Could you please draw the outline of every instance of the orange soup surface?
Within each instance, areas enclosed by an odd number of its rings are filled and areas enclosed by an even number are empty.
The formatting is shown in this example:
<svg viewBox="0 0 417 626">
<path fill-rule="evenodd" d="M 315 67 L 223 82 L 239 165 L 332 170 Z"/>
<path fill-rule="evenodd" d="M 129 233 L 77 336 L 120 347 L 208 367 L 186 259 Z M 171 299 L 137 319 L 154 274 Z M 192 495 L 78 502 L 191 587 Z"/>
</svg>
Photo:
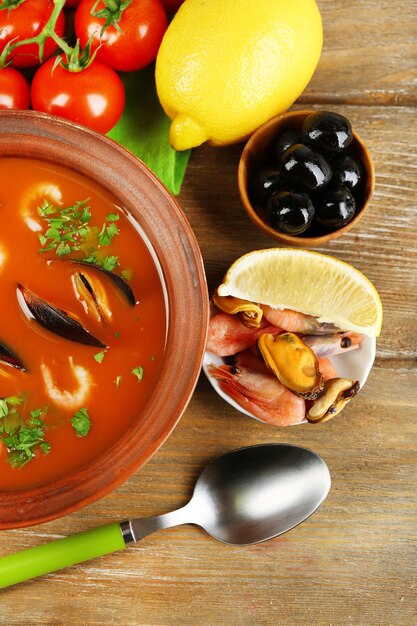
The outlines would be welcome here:
<svg viewBox="0 0 417 626">
<path fill-rule="evenodd" d="M 165 291 L 151 251 L 116 199 L 91 180 L 57 165 L 29 159 L 0 158 L 0 491 L 17 491 L 48 484 L 84 466 L 106 451 L 137 421 L 157 382 L 162 367 L 167 321 Z"/>
</svg>

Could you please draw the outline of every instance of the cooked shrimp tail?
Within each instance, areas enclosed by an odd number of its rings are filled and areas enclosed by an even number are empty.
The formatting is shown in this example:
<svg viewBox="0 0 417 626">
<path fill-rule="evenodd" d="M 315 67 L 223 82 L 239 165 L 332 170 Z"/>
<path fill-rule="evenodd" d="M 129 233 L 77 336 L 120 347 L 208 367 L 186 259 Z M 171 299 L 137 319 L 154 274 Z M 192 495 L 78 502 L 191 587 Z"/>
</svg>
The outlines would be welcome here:
<svg viewBox="0 0 417 626">
<path fill-rule="evenodd" d="M 287 309 L 274 309 L 266 305 L 262 305 L 264 316 L 269 323 L 282 329 L 293 333 L 310 335 L 329 334 L 336 333 L 340 330 L 334 324 L 319 322 L 318 318 L 295 311 Z"/>
<path fill-rule="evenodd" d="M 209 373 L 219 382 L 221 389 L 232 398 L 241 406 L 262 421 L 279 426 L 286 426 L 301 423 L 305 417 L 305 401 L 284 387 L 274 376 L 270 374 L 265 366 L 257 371 L 253 371 L 247 368 L 227 365 L 219 366 L 209 365 Z"/>
<path fill-rule="evenodd" d="M 330 358 L 319 358 L 319 369 L 324 381 L 334 378 L 338 376 L 337 372 Z"/>
</svg>

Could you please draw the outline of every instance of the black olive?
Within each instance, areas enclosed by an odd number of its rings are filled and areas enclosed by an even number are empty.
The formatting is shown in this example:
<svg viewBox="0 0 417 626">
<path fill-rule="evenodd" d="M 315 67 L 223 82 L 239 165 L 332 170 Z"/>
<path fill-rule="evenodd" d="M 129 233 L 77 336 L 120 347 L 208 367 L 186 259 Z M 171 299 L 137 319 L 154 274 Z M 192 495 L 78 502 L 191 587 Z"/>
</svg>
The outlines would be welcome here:
<svg viewBox="0 0 417 626">
<path fill-rule="evenodd" d="M 337 113 L 323 111 L 310 114 L 304 121 L 302 128 L 302 133 L 303 141 L 314 149 L 327 154 L 333 154 L 338 153 L 347 148 L 351 142 L 353 137 L 351 124 L 347 118 Z"/>
<path fill-rule="evenodd" d="M 343 186 L 352 190 L 358 190 L 362 176 L 361 168 L 358 162 L 348 155 L 344 155 L 339 158 L 334 160 L 332 164 L 333 168 L 332 186 L 337 187 Z"/>
<path fill-rule="evenodd" d="M 301 138 L 299 132 L 295 130 L 289 130 L 278 136 L 273 146 L 273 155 L 277 162 L 285 150 L 286 150 L 293 145 L 301 142 Z"/>
<path fill-rule="evenodd" d="M 273 195 L 268 202 L 266 210 L 266 216 L 268 221 L 273 228 L 283 233 L 294 235 L 302 234 L 311 225 L 314 215 L 314 207 L 310 199 L 307 195 L 293 192 L 283 191 Z"/>
<path fill-rule="evenodd" d="M 249 189 L 250 187 L 250 197 L 252 202 L 263 207 L 272 195 L 283 188 L 285 184 L 281 177 L 277 168 L 269 167 L 255 174 L 255 175 L 250 182 Z"/>
<path fill-rule="evenodd" d="M 319 197 L 315 202 L 315 207 L 316 211 L 315 218 L 315 223 L 321 226 L 328 231 L 335 230 L 344 226 L 353 218 L 356 208 L 354 197 L 348 189 L 342 187 L 337 190 L 328 190 Z"/>
<path fill-rule="evenodd" d="M 332 172 L 329 164 L 324 157 L 302 144 L 295 144 L 283 153 L 280 160 L 280 171 L 283 178 L 290 186 L 295 187 L 308 192 L 314 192 L 323 190 L 330 181 L 332 176 Z"/>
</svg>

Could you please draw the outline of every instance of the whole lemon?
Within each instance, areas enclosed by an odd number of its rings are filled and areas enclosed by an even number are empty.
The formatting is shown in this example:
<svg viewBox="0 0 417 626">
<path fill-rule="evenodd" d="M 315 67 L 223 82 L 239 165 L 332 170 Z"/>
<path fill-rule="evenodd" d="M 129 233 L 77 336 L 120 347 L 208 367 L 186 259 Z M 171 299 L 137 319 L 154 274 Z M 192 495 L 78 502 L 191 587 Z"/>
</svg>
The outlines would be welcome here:
<svg viewBox="0 0 417 626">
<path fill-rule="evenodd" d="M 159 99 L 165 111 L 172 121 L 170 132 L 171 145 L 178 151 L 197 146 L 208 140 L 212 145 L 225 145 L 243 140 L 264 122 L 287 109 L 303 91 L 311 78 L 319 60 L 322 46 L 322 27 L 320 14 L 315 0 L 185 0 L 166 31 L 159 50 L 156 63 L 156 83 Z"/>
</svg>

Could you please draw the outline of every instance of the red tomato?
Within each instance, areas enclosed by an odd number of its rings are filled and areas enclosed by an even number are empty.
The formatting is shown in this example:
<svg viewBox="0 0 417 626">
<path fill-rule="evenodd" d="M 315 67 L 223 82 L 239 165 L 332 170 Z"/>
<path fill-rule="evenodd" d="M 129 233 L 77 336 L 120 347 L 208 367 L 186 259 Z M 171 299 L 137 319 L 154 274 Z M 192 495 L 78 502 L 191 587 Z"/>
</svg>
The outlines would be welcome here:
<svg viewBox="0 0 417 626">
<path fill-rule="evenodd" d="M 125 97 L 123 84 L 120 78 L 113 69 L 95 60 L 86 69 L 76 72 L 70 72 L 61 65 L 56 66 L 53 71 L 55 59 L 51 58 L 38 69 L 32 81 L 31 92 L 32 105 L 34 110 L 45 112 L 63 117 L 84 125 L 101 133 L 106 133 L 117 123 L 123 112 Z"/>
<path fill-rule="evenodd" d="M 39 34 L 48 20 L 52 12 L 54 6 L 52 0 L 25 0 L 10 10 L 4 9 L 0 10 L 0 52 L 4 49 L 5 45 L 12 39 L 20 40 L 34 37 Z M 17 48 L 11 56 L 13 60 L 11 64 L 14 67 L 24 68 L 39 65 L 39 50 L 37 44 L 29 44 Z M 51 37 L 45 41 L 44 58 L 48 58 L 58 47 Z M 65 19 L 62 11 L 58 18 L 55 30 L 59 36 L 63 36 L 65 31 Z"/>
<path fill-rule="evenodd" d="M 183 4 L 184 0 L 161 0 L 167 12 L 171 13 L 175 13 L 182 4 Z"/>
<path fill-rule="evenodd" d="M 100 32 L 105 22 L 104 18 L 95 17 L 91 14 L 106 8 L 103 0 L 81 0 L 75 16 L 75 32 L 83 48 L 92 36 L 92 50 L 96 49 L 100 43 L 104 44 L 97 52 L 97 59 L 119 71 L 133 71 L 141 69 L 150 64 L 156 57 L 163 36 L 168 24 L 166 14 L 160 0 L 133 0 L 123 12 L 118 23 L 118 30 L 113 24 L 107 28 L 100 39 Z"/>
<path fill-rule="evenodd" d="M 0 69 L 0 109 L 28 109 L 30 106 L 30 91 L 29 86 L 25 78 L 16 70 L 10 67 Z"/>
</svg>

